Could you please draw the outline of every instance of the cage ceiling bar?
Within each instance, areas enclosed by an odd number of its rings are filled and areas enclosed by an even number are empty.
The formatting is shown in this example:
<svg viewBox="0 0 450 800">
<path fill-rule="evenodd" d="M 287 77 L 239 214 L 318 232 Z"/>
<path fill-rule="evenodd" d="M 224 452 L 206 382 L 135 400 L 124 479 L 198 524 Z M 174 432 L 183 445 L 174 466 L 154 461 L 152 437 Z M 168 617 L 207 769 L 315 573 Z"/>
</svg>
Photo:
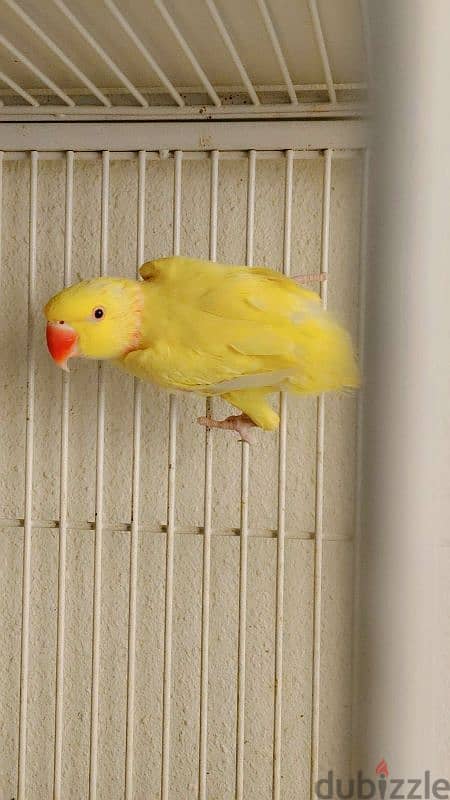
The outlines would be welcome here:
<svg viewBox="0 0 450 800">
<path fill-rule="evenodd" d="M 142 382 L 135 378 L 133 384 L 133 459 L 131 491 L 132 495 L 131 523 L 130 562 L 129 595 L 128 649 L 127 684 L 126 746 L 125 751 L 125 800 L 131 800 L 133 793 L 134 728 L 135 722 L 136 640 L 138 560 L 140 527 L 140 491 L 141 457 L 142 401 Z M 146 151 L 140 151 L 138 157 L 137 227 L 137 242 L 136 249 L 137 271 L 137 279 L 139 276 L 139 268 L 144 260 L 145 228 L 146 166 Z"/>
<path fill-rule="evenodd" d="M 314 32 L 320 55 L 324 71 L 326 82 L 328 88 L 329 98 L 331 103 L 335 104 L 337 101 L 336 93 L 332 76 L 329 58 L 326 46 L 316 0 L 308 0 L 308 5 L 313 25 Z"/>
<path fill-rule="evenodd" d="M 61 800 L 62 760 L 64 725 L 64 668 L 66 593 L 66 561 L 68 518 L 68 504 L 69 422 L 70 374 L 64 371 L 62 375 L 60 449 L 60 486 L 59 509 L 58 564 L 57 644 L 56 649 L 55 712 L 54 766 L 53 783 L 53 793 L 55 800 Z M 72 245 L 73 201 L 74 155 L 73 151 L 69 151 L 66 156 L 65 215 L 64 242 L 64 287 L 71 284 Z"/>
<path fill-rule="evenodd" d="M 161 800 L 168 800 L 169 796 L 170 765 L 171 701 L 172 679 L 173 612 L 174 576 L 175 515 L 176 487 L 177 407 L 177 397 L 171 393 L 169 401 L 168 475 L 167 480 L 167 521 L 166 544 L 165 601 L 164 630 L 163 706 L 162 735 L 161 780 Z M 182 175 L 182 168 L 183 152 L 179 150 L 175 152 L 173 198 L 173 255 L 180 255 Z"/>
<path fill-rule="evenodd" d="M 134 97 L 142 107 L 147 107 L 148 103 L 139 90 L 133 84 L 111 58 L 92 35 L 69 8 L 65 4 L 62 0 L 53 0 L 53 2 L 97 54 L 107 65 L 116 76 Z"/>
<path fill-rule="evenodd" d="M 5 83 L 24 99 L 33 107 L 39 107 L 39 104 L 36 99 L 32 97 L 29 93 L 18 84 L 2 71 L 0 71 L 0 81 Z M 1 101 L 1 105 L 3 108 L 4 103 Z"/>
<path fill-rule="evenodd" d="M 206 3 L 213 19 L 230 54 L 234 63 L 238 70 L 244 85 L 254 105 L 260 106 L 260 101 L 252 83 L 230 35 L 221 17 L 214 0 L 206 0 Z"/>
<path fill-rule="evenodd" d="M 155 59 L 151 53 L 148 47 L 144 45 L 131 26 L 125 17 L 112 0 L 105 0 L 105 4 L 110 11 L 148 64 L 158 77 L 161 82 L 166 88 L 176 103 L 180 107 L 184 107 L 185 103 L 181 96 Z"/>
<path fill-rule="evenodd" d="M 324 441 L 325 419 L 325 398 L 322 393 L 317 400 L 316 463 L 315 531 L 314 550 L 314 601 L 313 624 L 313 660 L 312 693 L 311 750 L 311 778 L 310 782 L 311 800 L 315 800 L 316 785 L 319 774 L 320 696 L 321 664 L 321 636 L 323 580 L 322 576 L 323 556 L 323 515 L 324 493 Z M 327 149 L 324 155 L 321 248 L 321 273 L 326 277 L 320 284 L 320 293 L 323 309 L 327 308 L 330 236 L 331 186 L 332 151 Z"/>
<path fill-rule="evenodd" d="M 106 107 L 111 106 L 111 102 L 61 49 L 14 0 L 3 0 L 25 23 L 44 43 L 68 68 L 90 91 Z"/>
<path fill-rule="evenodd" d="M 4 46 L 14 57 L 26 67 L 60 98 L 66 105 L 71 107 L 75 106 L 74 101 L 45 74 L 23 53 L 10 42 L 4 35 L 0 33 L 0 44 Z"/>
<path fill-rule="evenodd" d="M 104 472 L 105 428 L 105 381 L 104 366 L 100 360 L 98 364 L 97 409 L 95 513 L 94 587 L 93 592 L 92 664 L 90 750 L 89 773 L 89 800 L 96 800 L 98 781 L 99 694 L 101 630 L 102 557 L 103 539 Z M 101 216 L 100 276 L 105 276 L 107 272 L 108 251 L 110 156 L 109 151 L 105 150 L 102 155 Z"/>
<path fill-rule="evenodd" d="M 176 24 L 173 18 L 162 1 L 163 0 L 154 0 L 155 5 L 179 44 L 198 76 L 215 106 L 220 107 L 222 104 L 219 97 L 188 43 Z"/>
<path fill-rule="evenodd" d="M 296 105 L 300 104 L 291 78 L 285 57 L 278 36 L 265 0 L 256 0 L 275 53 L 285 82 L 290 99 L 292 104 Z"/>
<path fill-rule="evenodd" d="M 33 498 L 34 423 L 35 399 L 35 351 L 34 332 L 37 238 L 38 152 L 32 151 L 30 157 L 29 245 L 28 300 L 27 381 L 27 399 L 25 457 L 25 481 L 23 547 L 21 636 L 19 722 L 18 769 L 18 785 L 17 790 L 18 800 L 26 800 L 26 767 L 27 745 L 28 702 L 30 617 L 31 561 Z"/>
</svg>

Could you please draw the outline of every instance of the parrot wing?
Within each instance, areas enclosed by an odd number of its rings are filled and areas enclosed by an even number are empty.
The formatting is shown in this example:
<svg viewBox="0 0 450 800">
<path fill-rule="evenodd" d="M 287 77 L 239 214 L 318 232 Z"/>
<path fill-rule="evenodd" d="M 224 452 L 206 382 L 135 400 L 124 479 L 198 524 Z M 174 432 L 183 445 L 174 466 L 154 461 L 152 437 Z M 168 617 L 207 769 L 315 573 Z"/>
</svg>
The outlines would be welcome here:
<svg viewBox="0 0 450 800">
<path fill-rule="evenodd" d="M 265 268 L 234 267 L 201 260 L 178 257 L 172 257 L 145 263 L 140 270 L 142 278 L 158 286 L 158 302 L 167 304 L 170 327 L 170 341 L 163 337 L 148 350 L 135 351 L 126 357 L 126 366 L 134 364 L 141 376 L 145 373 L 167 386 L 218 393 L 225 392 L 231 387 L 276 386 L 299 369 L 299 351 L 302 347 L 301 323 L 323 315 L 319 298 L 315 293 L 302 288 L 281 274 Z"/>
</svg>

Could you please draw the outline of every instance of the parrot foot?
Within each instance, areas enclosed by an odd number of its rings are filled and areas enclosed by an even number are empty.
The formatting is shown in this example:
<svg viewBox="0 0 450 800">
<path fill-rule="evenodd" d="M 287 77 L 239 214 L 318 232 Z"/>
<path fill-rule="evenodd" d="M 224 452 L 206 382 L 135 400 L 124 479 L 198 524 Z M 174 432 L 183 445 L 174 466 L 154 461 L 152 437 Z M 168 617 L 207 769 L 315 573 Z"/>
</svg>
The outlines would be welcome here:
<svg viewBox="0 0 450 800">
<path fill-rule="evenodd" d="M 257 425 L 245 414 L 239 415 L 232 415 L 223 420 L 216 420 L 209 417 L 199 417 L 197 421 L 201 425 L 208 428 L 217 428 L 225 430 L 230 430 L 236 432 L 240 438 L 240 440 L 252 444 L 252 438 L 250 434 L 251 430 Z"/>
</svg>

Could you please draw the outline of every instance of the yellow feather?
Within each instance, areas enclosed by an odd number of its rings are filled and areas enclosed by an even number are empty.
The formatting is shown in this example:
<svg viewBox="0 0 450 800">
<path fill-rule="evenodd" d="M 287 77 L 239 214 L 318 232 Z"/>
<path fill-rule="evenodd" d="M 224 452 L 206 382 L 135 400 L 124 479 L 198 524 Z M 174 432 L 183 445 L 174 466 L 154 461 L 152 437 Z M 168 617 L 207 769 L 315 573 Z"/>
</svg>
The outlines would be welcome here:
<svg viewBox="0 0 450 800">
<path fill-rule="evenodd" d="M 132 374 L 173 390 L 193 391 L 206 396 L 220 395 L 249 415 L 256 424 L 269 430 L 277 427 L 278 418 L 266 401 L 267 394 L 281 389 L 301 394 L 313 394 L 358 386 L 359 378 L 349 336 L 322 307 L 318 295 L 276 272 L 263 268 L 236 267 L 180 257 L 172 257 L 149 262 L 141 267 L 142 282 L 135 284 L 133 304 L 136 309 L 136 290 L 139 294 L 140 314 L 139 345 L 115 359 L 117 364 Z M 95 342 L 89 341 L 89 355 L 95 356 Z M 92 304 L 93 280 L 89 288 L 89 308 Z M 88 336 L 95 337 L 97 328 L 91 325 Z M 130 305 L 130 282 L 124 288 Z"/>
</svg>

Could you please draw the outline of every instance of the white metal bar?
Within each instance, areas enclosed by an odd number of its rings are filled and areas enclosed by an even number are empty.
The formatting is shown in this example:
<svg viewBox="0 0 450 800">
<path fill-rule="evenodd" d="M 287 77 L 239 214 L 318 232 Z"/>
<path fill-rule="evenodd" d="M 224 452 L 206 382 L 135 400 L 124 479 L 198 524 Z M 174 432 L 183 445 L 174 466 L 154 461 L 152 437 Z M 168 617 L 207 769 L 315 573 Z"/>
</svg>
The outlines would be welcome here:
<svg viewBox="0 0 450 800">
<path fill-rule="evenodd" d="M 148 108 L 148 103 L 141 93 L 133 84 L 115 63 L 97 41 L 80 21 L 66 5 L 62 0 L 52 0 L 58 8 L 76 29 L 79 33 L 118 78 L 126 88 L 130 94 L 132 94 L 142 107 Z"/>
<path fill-rule="evenodd" d="M 0 148 L 4 150 L 51 150 L 102 151 L 106 140 L 109 144 L 109 149 L 121 151 L 142 149 L 163 151 L 182 150 L 207 152 L 213 150 L 228 151 L 253 150 L 280 151 L 290 149 L 297 151 L 331 149 L 336 150 L 365 148 L 369 140 L 369 128 L 367 122 L 360 120 L 330 120 L 296 121 L 290 120 L 272 121 L 261 124 L 256 121 L 238 122 L 192 122 L 188 125 L 178 121 L 166 126 L 155 122 L 142 122 L 138 127 L 106 122 L 74 123 L 61 125 L 53 122 L 39 124 L 29 123 L 11 123 L 0 128 Z"/>
<path fill-rule="evenodd" d="M 93 95 L 97 97 L 103 105 L 108 107 L 112 105 L 108 99 L 60 48 L 14 0 L 5 0 L 6 3 L 22 20 L 45 44 L 73 73 L 90 91 Z"/>
<path fill-rule="evenodd" d="M 75 106 L 75 102 L 62 90 L 46 75 L 36 66 L 2 34 L 0 32 L 0 44 L 2 45 L 14 56 L 46 85 L 51 89 L 53 93 L 60 97 L 68 106 L 73 107 Z"/>
<path fill-rule="evenodd" d="M 248 514 L 249 492 L 249 444 L 243 441 L 241 459 L 241 507 L 240 530 L 240 565 L 239 588 L 239 623 L 238 646 L 237 722 L 236 737 L 236 777 L 235 794 L 236 800 L 244 800 L 244 761 L 245 739 L 245 705 L 246 683 L 246 626 L 247 608 Z M 255 150 L 250 150 L 248 159 L 247 229 L 246 234 L 246 262 L 248 266 L 253 266 L 254 236 L 255 189 L 256 175 L 256 157 Z"/>
<path fill-rule="evenodd" d="M 316 797 L 315 789 L 318 778 L 319 752 L 320 712 L 321 624 L 322 596 L 323 525 L 324 473 L 324 441 L 325 413 L 324 396 L 322 393 L 317 402 L 316 466 L 315 529 L 314 570 L 314 608 L 313 631 L 313 663 L 312 696 L 311 753 L 311 783 L 310 788 L 312 800 Z M 321 272 L 328 276 L 330 233 L 331 183 L 332 151 L 327 149 L 324 156 L 321 249 Z M 320 285 L 320 293 L 323 307 L 327 309 L 327 278 Z"/>
<path fill-rule="evenodd" d="M 352 638 L 353 654 L 352 679 L 352 729 L 353 755 L 356 756 L 356 746 L 358 726 L 360 675 L 360 628 L 361 616 L 360 612 L 361 546 L 362 506 L 363 441 L 364 407 L 364 391 L 363 386 L 359 392 L 357 400 L 356 490 L 355 528 L 353 550 L 353 573 L 354 587 L 353 610 L 353 634 Z M 361 200 L 360 245 L 359 288 L 359 307 L 358 350 L 360 370 L 363 376 L 365 372 L 366 302 L 367 280 L 367 244 L 370 153 L 367 149 L 363 158 L 363 166 Z M 355 770 L 359 767 L 355 764 Z"/>
<path fill-rule="evenodd" d="M 321 59 L 328 91 L 330 102 L 336 104 L 337 100 L 336 93 L 331 72 L 330 64 L 317 5 L 317 0 L 308 0 L 308 5 L 313 26 L 315 36 Z"/>
<path fill-rule="evenodd" d="M 277 553 L 276 594 L 275 662 L 275 688 L 274 711 L 273 754 L 273 781 L 272 794 L 273 800 L 280 800 L 281 792 L 281 767 L 283 658 L 284 618 L 284 586 L 285 564 L 286 510 L 286 464 L 287 442 L 287 401 L 285 392 L 280 394 L 280 417 L 278 465 L 278 520 Z M 293 169 L 293 150 L 289 150 L 286 154 L 284 220 L 283 270 L 284 275 L 290 276 L 292 215 Z"/>
<path fill-rule="evenodd" d="M 231 161 L 248 160 L 248 151 L 241 150 L 239 151 L 228 151 L 219 155 L 220 161 Z M 301 150 L 293 153 L 294 160 L 315 160 L 321 158 L 323 151 L 315 150 Z M 209 160 L 209 151 L 183 151 L 183 161 L 198 161 Z M 138 155 L 132 151 L 110 151 L 111 161 L 135 161 Z M 276 160 L 285 159 L 284 151 L 264 151 L 256 151 L 256 160 Z M 360 158 L 361 150 L 349 150 L 335 151 L 333 156 L 334 160 L 347 160 Z M 61 151 L 40 152 L 40 161 L 65 160 L 65 153 Z M 24 151 L 4 151 L 4 161 L 17 161 L 26 160 L 28 154 Z M 82 161 L 101 160 L 101 153 L 93 151 L 85 152 L 74 153 L 76 160 Z M 148 161 L 158 161 L 163 159 L 158 151 L 147 152 L 146 157 Z M 311 278 L 309 273 L 304 275 L 292 276 L 297 280 Z M 170 153 L 166 157 L 171 160 L 174 154 Z M 316 273 L 318 281 L 321 273 Z"/>
<path fill-rule="evenodd" d="M 65 626 L 66 575 L 67 514 L 68 506 L 68 464 L 69 400 L 70 387 L 69 382 L 69 373 L 63 371 L 62 379 L 61 426 L 60 459 L 59 545 L 58 564 L 58 599 L 57 622 L 56 675 L 55 725 L 54 760 L 53 793 L 54 800 L 61 800 L 62 758 L 64 723 L 63 715 L 64 709 L 64 672 Z M 65 224 L 64 245 L 64 285 L 69 286 L 71 279 L 72 235 L 73 201 L 73 182 L 74 154 L 72 150 L 66 154 Z"/>
<path fill-rule="evenodd" d="M 228 31 L 221 17 L 214 0 L 206 0 L 207 5 L 222 38 L 231 56 L 234 63 L 238 70 L 244 85 L 254 105 L 260 105 L 260 101 L 253 85 Z"/>
<path fill-rule="evenodd" d="M 171 394 L 169 409 L 168 477 L 166 553 L 165 604 L 164 637 L 163 709 L 162 740 L 161 785 L 161 800 L 169 800 L 170 760 L 171 704 L 172 656 L 173 602 L 174 543 L 175 533 L 175 508 L 177 409 L 176 395 Z M 182 162 L 183 155 L 182 151 L 177 151 L 175 155 L 174 176 L 173 229 L 173 255 L 180 255 L 181 216 Z"/>
<path fill-rule="evenodd" d="M 91 707 L 89 782 L 89 800 L 95 800 L 97 795 L 98 745 L 100 656 L 101 632 L 102 545 L 103 531 L 103 501 L 104 467 L 105 411 L 105 386 L 103 364 L 99 361 L 98 372 L 97 420 L 96 453 L 96 491 L 95 504 L 96 510 L 95 529 L 94 576 L 93 601 L 92 661 Z M 110 151 L 104 151 L 102 155 L 101 219 L 100 276 L 105 275 L 107 270 L 108 248 Z"/>
<path fill-rule="evenodd" d="M 213 103 L 217 107 L 221 107 L 222 104 L 220 98 L 215 90 L 186 40 L 176 24 L 173 18 L 162 1 L 163 0 L 154 0 L 155 5 L 158 9 L 175 38 L 188 59 L 199 78 L 205 88 Z"/>
<path fill-rule="evenodd" d="M 129 613 L 128 634 L 127 710 L 126 735 L 125 788 L 125 800 L 131 800 L 133 793 L 134 726 L 135 696 L 136 640 L 137 600 L 138 556 L 139 538 L 140 473 L 141 459 L 142 386 L 141 381 L 134 379 L 133 437 L 132 507 L 130 555 Z M 146 152 L 140 150 L 138 160 L 137 234 L 137 277 L 139 277 L 138 270 L 144 259 L 145 221 Z"/>
<path fill-rule="evenodd" d="M 272 20 L 265 0 L 256 0 L 274 50 L 285 82 L 290 99 L 292 104 L 299 105 L 298 98 L 289 71 L 285 57 L 283 53 L 279 38 Z"/>
<path fill-rule="evenodd" d="M 39 107 L 39 103 L 27 92 L 13 80 L 7 75 L 2 71 L 0 71 L 0 81 L 5 83 L 24 99 L 32 106 L 36 108 Z M 2 104 L 3 107 L 3 101 Z"/>
<path fill-rule="evenodd" d="M 163 71 L 148 49 L 137 35 L 125 17 L 112 0 L 104 0 L 106 5 L 122 28 L 127 34 L 137 49 L 141 54 L 175 101 L 182 108 L 185 104 L 183 99 L 167 76 Z"/>
<path fill-rule="evenodd" d="M 18 785 L 17 792 L 18 800 L 25 800 L 26 790 L 27 721 L 28 703 L 30 603 L 31 579 L 32 514 L 33 492 L 34 413 L 35 391 L 35 368 L 34 319 L 37 235 L 37 194 L 38 172 L 38 153 L 32 150 L 30 158 L 30 199 L 29 222 L 29 266 L 28 289 L 28 328 L 27 351 L 28 366 L 27 373 L 27 402 L 25 436 L 25 492 L 22 594 L 21 651 L 20 676 L 20 702 L 18 758 Z"/>
<path fill-rule="evenodd" d="M 202 596 L 201 664 L 200 693 L 200 725 L 199 748 L 199 773 L 198 796 L 199 800 L 207 800 L 207 746 L 208 724 L 208 692 L 209 670 L 209 625 L 210 603 L 210 573 L 211 551 L 212 517 L 212 441 L 211 430 L 206 426 L 205 431 L 205 471 L 204 504 L 203 557 Z M 209 254 L 210 260 L 215 261 L 217 253 L 218 180 L 219 151 L 212 151 L 210 161 L 211 168 L 210 179 L 210 233 Z M 208 398 L 206 402 L 206 416 L 212 416 L 212 399 Z"/>
</svg>

